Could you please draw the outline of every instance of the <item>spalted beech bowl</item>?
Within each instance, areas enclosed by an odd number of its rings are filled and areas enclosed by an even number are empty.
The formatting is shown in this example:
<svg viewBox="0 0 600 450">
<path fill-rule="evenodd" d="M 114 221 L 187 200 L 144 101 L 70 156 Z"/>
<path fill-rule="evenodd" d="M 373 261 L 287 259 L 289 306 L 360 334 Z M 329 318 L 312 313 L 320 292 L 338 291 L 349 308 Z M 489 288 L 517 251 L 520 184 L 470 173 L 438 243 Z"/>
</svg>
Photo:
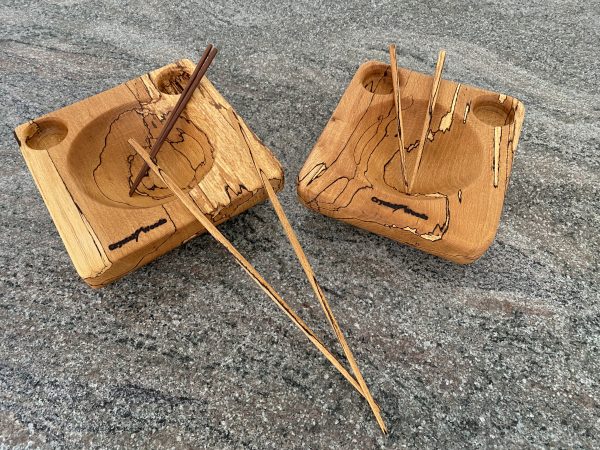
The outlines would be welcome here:
<svg viewBox="0 0 600 450">
<path fill-rule="evenodd" d="M 128 195 L 131 183 L 144 162 L 126 142 L 132 138 L 149 149 L 153 145 L 194 69 L 193 62 L 183 60 L 134 79 L 114 88 L 16 127 L 15 134 L 25 159 L 79 274 L 92 286 L 101 286 L 149 262 L 205 230 L 151 171 L 132 196 Z M 225 221 L 267 198 L 261 181 L 252 162 L 247 143 L 239 134 L 240 125 L 258 144 L 257 159 L 276 190 L 283 186 L 283 171 L 271 153 L 253 134 L 242 120 L 234 124 L 228 110 L 232 109 L 207 78 L 203 78 L 157 156 L 157 161 L 184 190 L 196 189 L 199 207 L 216 223 Z"/>
<path fill-rule="evenodd" d="M 363 64 L 357 71 L 331 118 L 304 165 L 298 177 L 298 195 L 308 207 L 326 215 L 459 263 L 469 263 L 480 257 L 493 241 L 498 225 L 508 181 L 524 115 L 523 103 L 511 97 L 442 79 L 436 105 L 433 111 L 431 127 L 426 139 L 417 176 L 411 194 L 406 193 L 401 180 L 401 152 L 404 152 L 408 174 L 412 173 L 433 79 L 429 76 L 405 69 L 398 69 L 401 98 L 405 148 L 399 149 L 390 65 L 373 61 Z"/>
</svg>

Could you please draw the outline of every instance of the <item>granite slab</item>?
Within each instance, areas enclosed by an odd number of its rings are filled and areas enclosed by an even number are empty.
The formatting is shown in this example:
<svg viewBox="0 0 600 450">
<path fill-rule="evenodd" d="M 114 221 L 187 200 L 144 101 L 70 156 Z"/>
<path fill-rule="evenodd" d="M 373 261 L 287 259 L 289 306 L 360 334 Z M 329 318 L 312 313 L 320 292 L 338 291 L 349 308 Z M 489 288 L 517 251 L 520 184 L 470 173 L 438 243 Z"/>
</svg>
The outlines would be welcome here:
<svg viewBox="0 0 600 450">
<path fill-rule="evenodd" d="M 600 300 L 599 288 L 600 162 L 600 13 L 597 3 L 580 0 L 477 2 L 423 1 L 317 2 L 313 1 L 121 2 L 3 0 L 0 4 L 0 161 L 0 448 L 543 448 L 596 448 L 600 446 Z M 200 237 L 103 290 L 91 290 L 78 278 L 11 134 L 14 126 L 183 57 L 197 58 L 208 41 L 221 48 L 209 77 L 272 150 L 286 169 L 287 185 L 280 196 L 391 428 L 388 436 L 381 435 L 365 403 L 241 271 L 224 250 L 208 236 Z M 369 59 L 386 59 L 388 42 L 397 43 L 399 65 L 432 73 L 439 47 L 448 50 L 445 77 L 512 95 L 525 102 L 527 112 L 498 235 L 490 250 L 473 265 L 459 266 L 310 212 L 297 202 L 294 179 L 359 64 Z M 335 342 L 270 206 L 265 203 L 220 227 L 332 347 Z"/>
</svg>

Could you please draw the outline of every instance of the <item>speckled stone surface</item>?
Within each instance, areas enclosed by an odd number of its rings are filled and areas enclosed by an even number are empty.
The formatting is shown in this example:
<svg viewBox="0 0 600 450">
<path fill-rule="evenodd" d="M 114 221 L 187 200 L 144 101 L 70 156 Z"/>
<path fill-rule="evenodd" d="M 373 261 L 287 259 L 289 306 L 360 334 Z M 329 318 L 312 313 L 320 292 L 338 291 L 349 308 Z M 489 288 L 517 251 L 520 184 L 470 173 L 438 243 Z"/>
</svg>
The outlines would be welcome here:
<svg viewBox="0 0 600 450">
<path fill-rule="evenodd" d="M 600 311 L 599 286 L 600 165 L 599 8 L 596 1 L 482 2 L 419 1 L 358 3 L 239 1 L 204 2 L 118 1 L 98 2 L 70 0 L 48 2 L 3 0 L 0 5 L 0 161 L 0 448 L 366 448 L 561 447 L 600 447 Z M 382 437 L 365 403 L 210 237 L 202 236 L 103 290 L 91 290 L 78 279 L 11 134 L 17 124 L 101 91 L 181 57 L 196 58 L 208 41 L 222 49 L 209 77 L 284 164 L 288 182 L 281 197 L 388 422 L 391 434 Z M 365 59 L 387 59 L 386 44 L 397 42 L 399 65 L 431 73 L 439 47 L 448 50 L 445 77 L 517 96 L 526 104 L 527 113 L 497 239 L 483 259 L 469 266 L 458 266 L 310 212 L 296 201 L 294 179 L 356 69 Z M 333 347 L 334 339 L 269 205 L 262 205 L 220 227 Z"/>
</svg>

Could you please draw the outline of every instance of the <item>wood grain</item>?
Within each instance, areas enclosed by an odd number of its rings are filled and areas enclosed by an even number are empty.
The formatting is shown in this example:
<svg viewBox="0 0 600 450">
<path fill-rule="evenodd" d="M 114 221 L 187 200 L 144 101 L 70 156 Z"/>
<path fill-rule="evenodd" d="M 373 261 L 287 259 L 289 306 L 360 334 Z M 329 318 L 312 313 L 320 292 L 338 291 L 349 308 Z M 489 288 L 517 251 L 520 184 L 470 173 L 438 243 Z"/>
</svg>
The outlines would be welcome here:
<svg viewBox="0 0 600 450">
<path fill-rule="evenodd" d="M 420 167 L 411 192 L 407 195 L 401 177 L 401 158 L 397 137 L 397 109 L 395 105 L 390 64 L 371 60 L 361 66 L 350 83 L 322 134 L 312 150 L 298 176 L 298 194 L 304 204 L 315 211 L 458 263 L 469 263 L 480 257 L 493 241 L 499 222 L 514 155 L 518 142 L 524 115 L 524 105 L 513 97 L 445 80 L 440 84 L 436 102 L 432 102 L 432 86 L 437 85 L 431 76 L 400 68 L 399 77 L 402 82 L 403 145 L 406 149 L 406 167 Z M 417 149 L 422 142 L 424 146 L 421 161 L 417 164 Z M 423 118 L 430 113 L 430 118 L 425 139 Z M 428 106 L 435 103 L 435 111 Z"/>
<path fill-rule="evenodd" d="M 191 61 L 183 60 L 153 71 L 114 88 L 16 127 L 15 134 L 33 177 L 39 188 L 78 273 L 92 287 L 102 286 L 151 261 L 205 230 L 173 195 L 170 189 L 153 173 L 144 179 L 132 197 L 127 195 L 133 178 L 143 166 L 143 160 L 128 146 L 127 139 L 132 137 L 148 146 L 153 146 L 195 67 Z M 205 76 L 167 138 L 156 161 L 172 169 L 179 187 L 186 191 L 196 188 L 203 198 L 198 204 L 214 223 L 221 223 L 266 199 L 266 194 L 247 151 L 246 144 L 231 127 L 226 112 L 232 108 Z M 262 143 L 257 143 L 257 153 L 265 172 L 277 191 L 283 186 L 283 172 L 278 162 Z"/>
</svg>

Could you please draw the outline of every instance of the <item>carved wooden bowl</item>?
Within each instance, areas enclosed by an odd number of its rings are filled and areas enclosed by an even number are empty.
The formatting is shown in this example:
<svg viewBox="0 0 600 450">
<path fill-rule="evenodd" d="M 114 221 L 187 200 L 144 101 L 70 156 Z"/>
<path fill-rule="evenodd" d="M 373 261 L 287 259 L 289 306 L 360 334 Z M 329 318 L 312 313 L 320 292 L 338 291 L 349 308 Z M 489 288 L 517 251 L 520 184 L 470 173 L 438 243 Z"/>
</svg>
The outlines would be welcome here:
<svg viewBox="0 0 600 450">
<path fill-rule="evenodd" d="M 128 192 L 133 179 L 144 163 L 127 142 L 130 137 L 150 148 L 157 138 L 168 115 L 174 107 L 194 68 L 190 60 L 181 60 L 94 96 L 19 126 L 14 131 L 25 159 L 76 268 L 81 277 L 92 286 L 104 285 L 145 264 L 205 230 L 151 171 L 132 196 Z M 230 122 L 232 116 L 226 113 L 231 107 L 205 76 L 156 157 L 184 191 L 196 188 L 200 195 L 199 207 L 216 223 L 221 223 L 267 198 L 252 162 L 247 145 Z M 280 165 L 267 148 L 261 143 L 258 157 L 274 188 L 278 190 L 283 186 L 283 172 Z"/>
<path fill-rule="evenodd" d="M 415 163 L 415 152 L 422 129 L 433 77 L 402 68 L 398 70 L 404 126 L 404 150 L 398 146 L 392 79 L 389 65 L 374 60 L 362 65 L 354 76 L 321 136 L 309 156 L 298 177 L 298 194 L 307 207 L 326 215 L 459 263 L 469 263 L 480 257 L 493 242 L 499 222 L 515 150 L 518 142 L 524 115 L 524 105 L 515 98 L 450 81 L 442 80 L 419 170 L 411 194 L 404 192 L 401 180 L 400 151 L 404 151 L 409 174 Z"/>
</svg>

